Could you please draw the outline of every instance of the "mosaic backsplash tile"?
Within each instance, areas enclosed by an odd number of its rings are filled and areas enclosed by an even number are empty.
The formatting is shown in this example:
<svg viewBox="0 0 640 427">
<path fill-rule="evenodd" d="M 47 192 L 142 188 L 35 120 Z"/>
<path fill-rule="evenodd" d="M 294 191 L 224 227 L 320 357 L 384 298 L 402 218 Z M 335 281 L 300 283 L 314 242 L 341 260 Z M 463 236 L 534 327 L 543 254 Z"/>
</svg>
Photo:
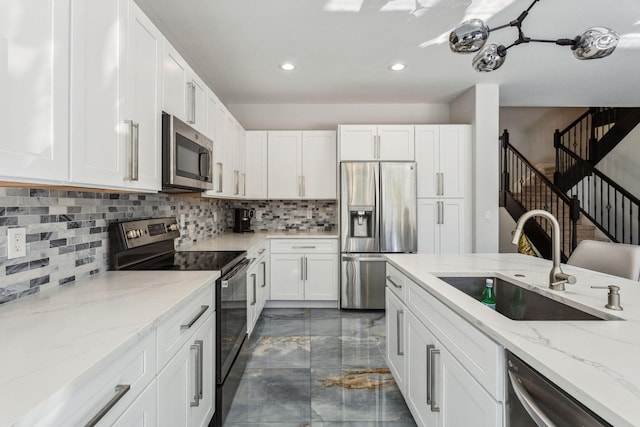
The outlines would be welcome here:
<svg viewBox="0 0 640 427">
<path fill-rule="evenodd" d="M 174 197 L 164 194 L 134 194 L 0 187 L 0 303 L 38 292 L 42 286 L 61 285 L 108 269 L 108 226 L 111 222 L 132 219 L 171 216 L 179 219 L 184 215 L 178 246 L 224 233 L 228 227 L 227 215 L 228 201 L 218 200 Z M 27 257 L 7 259 L 7 227 L 26 227 Z M 217 212 L 217 222 L 213 222 L 213 212 Z"/>
<path fill-rule="evenodd" d="M 108 227 L 111 222 L 133 219 L 170 216 L 176 217 L 182 223 L 180 239 L 175 243 L 179 246 L 230 232 L 233 225 L 233 208 L 238 207 L 254 209 L 260 218 L 252 220 L 252 228 L 258 231 L 294 230 L 299 231 L 335 231 L 337 227 L 337 203 L 333 201 L 235 201 L 177 197 L 164 194 L 136 194 L 0 187 L 0 303 L 9 301 L 38 292 L 42 288 L 61 285 L 108 270 Z M 7 228 L 26 227 L 27 256 L 9 260 L 7 256 Z M 312 211 L 312 219 L 307 219 L 307 211 Z M 214 211 L 218 221 L 213 221 Z M 184 223 L 180 220 L 184 214 Z"/>
<path fill-rule="evenodd" d="M 227 218 L 229 229 L 233 226 L 234 217 L 233 208 L 254 209 L 255 215 L 251 222 L 251 228 L 256 231 L 309 231 L 313 232 L 326 231 L 337 231 L 337 202 L 333 200 L 268 200 L 252 201 L 238 200 L 229 202 L 230 207 Z M 307 218 L 307 212 L 311 211 L 311 219 Z"/>
</svg>

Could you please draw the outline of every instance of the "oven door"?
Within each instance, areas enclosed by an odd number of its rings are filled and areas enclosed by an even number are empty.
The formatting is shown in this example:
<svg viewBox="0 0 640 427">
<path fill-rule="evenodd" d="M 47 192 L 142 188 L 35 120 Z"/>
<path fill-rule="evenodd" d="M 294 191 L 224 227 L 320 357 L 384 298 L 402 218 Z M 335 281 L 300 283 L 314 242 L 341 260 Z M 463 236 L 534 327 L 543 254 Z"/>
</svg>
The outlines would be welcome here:
<svg viewBox="0 0 640 427">
<path fill-rule="evenodd" d="M 163 113 L 163 190 L 169 192 L 174 191 L 195 190 L 199 191 L 213 189 L 212 180 L 212 158 L 213 142 L 205 136 L 170 114 Z"/>
<path fill-rule="evenodd" d="M 247 333 L 247 285 L 246 274 L 250 261 L 245 258 L 220 279 L 217 284 L 216 306 L 217 340 L 219 351 L 216 363 L 218 363 L 216 377 L 218 384 L 222 384 L 227 376 Z"/>
</svg>

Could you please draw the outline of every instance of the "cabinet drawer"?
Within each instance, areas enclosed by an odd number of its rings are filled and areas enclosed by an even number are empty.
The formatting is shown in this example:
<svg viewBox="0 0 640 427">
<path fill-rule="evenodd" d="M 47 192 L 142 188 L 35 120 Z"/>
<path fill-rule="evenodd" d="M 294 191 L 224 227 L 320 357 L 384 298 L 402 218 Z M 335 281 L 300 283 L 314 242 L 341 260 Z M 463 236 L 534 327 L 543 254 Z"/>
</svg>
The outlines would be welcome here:
<svg viewBox="0 0 640 427">
<path fill-rule="evenodd" d="M 208 316 L 214 311 L 213 298 L 213 286 L 208 286 L 191 298 L 189 302 L 171 314 L 159 325 L 157 330 L 158 362 L 158 371 L 162 370 L 165 365 L 182 346 L 193 334 Z"/>
<path fill-rule="evenodd" d="M 97 425 L 102 426 L 110 426 L 117 419 L 154 379 L 156 371 L 156 337 L 155 332 L 151 332 L 140 341 L 113 362 L 95 372 L 89 372 L 89 380 L 64 391 L 64 396 L 60 397 L 62 403 L 48 411 L 46 416 L 33 424 L 39 426 L 64 425 L 84 425 L 102 411 L 106 412 Z"/>
<path fill-rule="evenodd" d="M 329 238 L 325 238 L 321 239 L 271 239 L 271 252 L 274 253 L 338 253 L 338 243 L 337 239 Z"/>
<path fill-rule="evenodd" d="M 406 298 L 406 285 L 407 281 L 409 281 L 403 273 L 392 265 L 387 262 L 386 267 L 386 287 L 392 291 L 400 300 L 400 301 L 404 303 Z"/>
<path fill-rule="evenodd" d="M 263 256 L 267 252 L 268 248 L 268 241 L 266 238 L 264 241 L 257 245 L 248 252 L 247 257 L 250 258 L 257 259 Z"/>
<path fill-rule="evenodd" d="M 485 335 L 462 318 L 454 313 L 421 287 L 410 279 L 406 278 L 406 297 L 407 305 L 411 312 L 432 331 L 437 338 L 486 390 L 498 401 L 503 401 L 503 384 L 502 379 L 503 357 L 502 347 Z"/>
</svg>

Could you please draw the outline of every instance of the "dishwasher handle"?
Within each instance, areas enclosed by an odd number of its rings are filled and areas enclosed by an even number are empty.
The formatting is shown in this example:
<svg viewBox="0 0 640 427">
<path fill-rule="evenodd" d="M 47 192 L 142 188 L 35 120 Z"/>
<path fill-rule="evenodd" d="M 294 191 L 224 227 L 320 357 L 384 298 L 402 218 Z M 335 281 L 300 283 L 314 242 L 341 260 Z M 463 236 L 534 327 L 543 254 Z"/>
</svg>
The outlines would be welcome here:
<svg viewBox="0 0 640 427">
<path fill-rule="evenodd" d="M 514 392 L 516 396 L 524 408 L 531 417 L 538 427 L 556 427 L 555 423 L 547 417 L 547 416 L 535 402 L 520 381 L 517 375 L 510 369 L 508 371 L 508 376 Z"/>
</svg>

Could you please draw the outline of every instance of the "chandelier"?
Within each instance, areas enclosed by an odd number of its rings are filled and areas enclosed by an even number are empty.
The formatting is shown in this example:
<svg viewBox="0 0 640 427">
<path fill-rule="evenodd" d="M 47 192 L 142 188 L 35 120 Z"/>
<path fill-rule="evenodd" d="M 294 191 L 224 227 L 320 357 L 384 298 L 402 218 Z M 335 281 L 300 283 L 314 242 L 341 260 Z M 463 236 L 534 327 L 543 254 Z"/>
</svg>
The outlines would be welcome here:
<svg viewBox="0 0 640 427">
<path fill-rule="evenodd" d="M 468 53 L 477 52 L 472 61 L 473 68 L 479 72 L 489 72 L 498 69 L 505 62 L 507 50 L 520 44 L 533 42 L 552 43 L 562 46 L 570 46 L 575 57 L 582 60 L 602 58 L 611 54 L 617 46 L 620 36 L 613 30 L 603 27 L 592 27 L 572 39 L 562 38 L 554 40 L 538 39 L 533 39 L 525 36 L 522 30 L 522 24 L 529 12 L 539 0 L 534 0 L 530 6 L 515 19 L 508 23 L 491 29 L 481 19 L 473 19 L 463 22 L 449 34 L 449 46 L 454 53 Z M 510 46 L 499 45 L 495 43 L 485 44 L 491 32 L 503 29 L 508 27 L 515 27 L 518 32 L 518 37 Z"/>
</svg>

